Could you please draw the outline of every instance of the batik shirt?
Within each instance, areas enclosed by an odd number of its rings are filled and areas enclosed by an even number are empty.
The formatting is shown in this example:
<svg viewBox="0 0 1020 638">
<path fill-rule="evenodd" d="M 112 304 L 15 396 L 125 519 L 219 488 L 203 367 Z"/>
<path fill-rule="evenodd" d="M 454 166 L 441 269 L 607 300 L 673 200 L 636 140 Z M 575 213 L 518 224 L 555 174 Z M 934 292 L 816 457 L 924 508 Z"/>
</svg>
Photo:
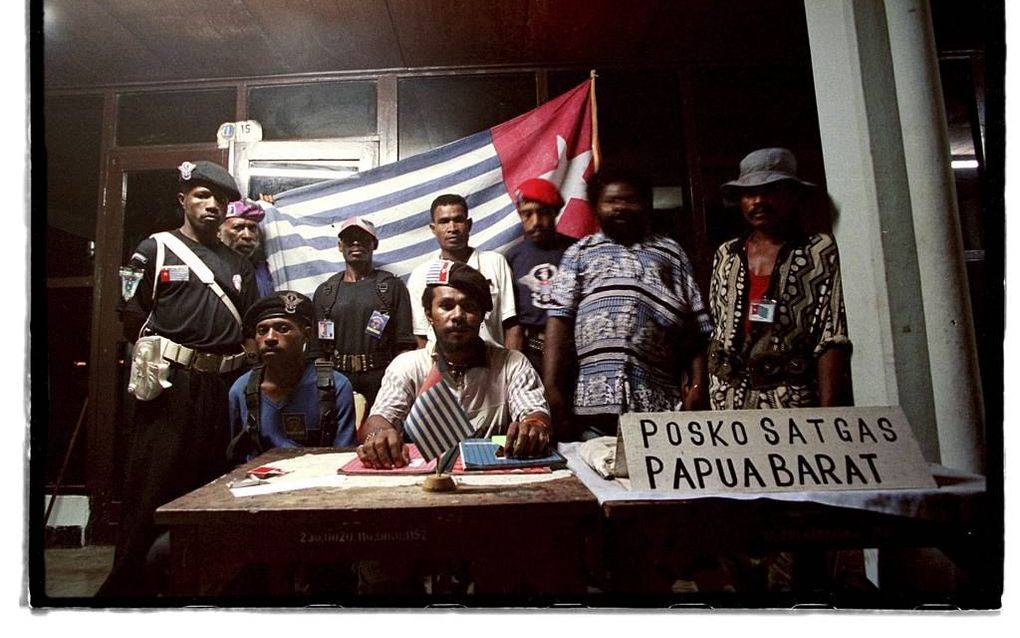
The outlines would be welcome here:
<svg viewBox="0 0 1020 638">
<path fill-rule="evenodd" d="M 574 402 L 575 413 L 582 415 L 669 411 L 677 408 L 681 401 L 680 375 L 694 349 L 702 345 L 711 331 L 711 324 L 696 283 L 690 262 L 681 247 L 673 240 L 654 234 L 633 245 L 622 246 L 600 232 L 581 239 L 565 252 L 552 286 L 553 307 L 547 310 L 548 316 L 572 319 L 579 367 Z"/>
<path fill-rule="evenodd" d="M 791 240 L 782 246 L 778 254 L 766 297 L 776 302 L 774 323 L 752 322 L 750 334 L 745 336 L 744 320 L 747 313 L 749 280 L 744 236 L 721 245 L 714 259 L 709 301 L 714 328 L 709 349 L 710 397 L 712 409 L 757 409 L 809 407 L 818 406 L 817 377 L 817 358 L 832 346 L 849 346 L 837 248 L 831 234 L 818 234 Z"/>
</svg>

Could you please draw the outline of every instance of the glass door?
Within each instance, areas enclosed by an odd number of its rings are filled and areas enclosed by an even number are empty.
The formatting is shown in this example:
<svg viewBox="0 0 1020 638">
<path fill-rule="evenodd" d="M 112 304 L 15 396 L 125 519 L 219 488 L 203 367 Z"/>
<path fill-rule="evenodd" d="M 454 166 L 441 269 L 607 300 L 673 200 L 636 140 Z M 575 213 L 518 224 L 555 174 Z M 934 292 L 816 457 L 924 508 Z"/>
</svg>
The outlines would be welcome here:
<svg viewBox="0 0 1020 638">
<path fill-rule="evenodd" d="M 91 528 L 93 540 L 115 540 L 123 475 L 132 423 L 126 389 L 130 358 L 131 341 L 124 334 L 116 310 L 121 291 L 118 268 L 125 263 L 140 241 L 154 232 L 179 228 L 183 218 L 177 199 L 178 173 L 176 167 L 183 161 L 207 160 L 224 163 L 223 153 L 205 148 L 189 150 L 128 152 L 112 154 L 109 161 L 102 218 L 98 225 L 96 253 L 96 290 L 93 296 L 93 313 L 90 391 L 94 427 L 90 441 L 88 458 L 93 517 Z"/>
</svg>

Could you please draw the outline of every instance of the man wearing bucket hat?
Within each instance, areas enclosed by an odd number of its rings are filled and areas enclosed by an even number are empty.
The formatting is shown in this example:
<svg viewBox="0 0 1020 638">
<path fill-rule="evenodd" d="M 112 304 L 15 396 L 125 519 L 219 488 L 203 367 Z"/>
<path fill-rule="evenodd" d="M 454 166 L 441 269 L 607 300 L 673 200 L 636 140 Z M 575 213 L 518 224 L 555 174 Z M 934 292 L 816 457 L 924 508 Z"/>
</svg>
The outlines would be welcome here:
<svg viewBox="0 0 1020 638">
<path fill-rule="evenodd" d="M 158 571 L 146 557 L 160 532 L 151 519 L 156 508 L 222 474 L 226 468 L 224 450 L 227 444 L 227 391 L 246 364 L 241 316 L 257 298 L 251 263 L 221 243 L 218 234 L 229 201 L 241 199 L 236 182 L 225 168 L 210 161 L 182 162 L 179 171 L 178 201 L 184 212 L 180 229 L 156 234 L 142 241 L 121 271 L 123 304 L 118 305 L 126 339 L 135 343 L 129 392 L 133 396 L 128 412 L 134 414 L 124 480 L 122 515 L 113 569 L 97 596 L 146 596 L 159 592 Z"/>
<path fill-rule="evenodd" d="M 317 317 L 316 327 L 320 355 L 332 361 L 334 367 L 350 379 L 355 391 L 366 397 L 366 413 L 370 410 L 380 386 L 385 368 L 399 352 L 415 348 L 417 343 L 412 331 L 412 312 L 407 287 L 390 272 L 374 268 L 373 253 L 378 247 L 377 231 L 372 221 L 359 217 L 345 219 L 339 226 L 338 247 L 347 268 L 319 285 L 312 297 Z"/>
<path fill-rule="evenodd" d="M 740 177 L 721 186 L 725 202 L 738 205 L 747 229 L 742 236 L 722 244 L 715 254 L 709 299 L 714 328 L 709 348 L 710 400 L 713 409 L 762 409 L 844 405 L 848 398 L 850 342 L 848 338 L 837 247 L 830 233 L 805 234 L 797 217 L 797 208 L 806 191 L 815 185 L 798 178 L 795 156 L 785 148 L 763 148 L 750 153 L 740 162 Z"/>
</svg>

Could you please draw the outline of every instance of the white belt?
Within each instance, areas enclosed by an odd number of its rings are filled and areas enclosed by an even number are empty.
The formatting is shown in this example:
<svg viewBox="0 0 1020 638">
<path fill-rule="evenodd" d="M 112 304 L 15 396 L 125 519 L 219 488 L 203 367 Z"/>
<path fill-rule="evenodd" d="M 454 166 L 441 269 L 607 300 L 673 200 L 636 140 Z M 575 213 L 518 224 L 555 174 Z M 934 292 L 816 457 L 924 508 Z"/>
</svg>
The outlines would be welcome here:
<svg viewBox="0 0 1020 638">
<path fill-rule="evenodd" d="M 163 359 L 179 364 L 184 368 L 206 373 L 225 373 L 237 370 L 244 366 L 247 360 L 245 353 L 230 355 L 222 355 L 199 351 L 176 343 L 166 338 L 161 338 L 162 343 L 161 347 Z"/>
</svg>

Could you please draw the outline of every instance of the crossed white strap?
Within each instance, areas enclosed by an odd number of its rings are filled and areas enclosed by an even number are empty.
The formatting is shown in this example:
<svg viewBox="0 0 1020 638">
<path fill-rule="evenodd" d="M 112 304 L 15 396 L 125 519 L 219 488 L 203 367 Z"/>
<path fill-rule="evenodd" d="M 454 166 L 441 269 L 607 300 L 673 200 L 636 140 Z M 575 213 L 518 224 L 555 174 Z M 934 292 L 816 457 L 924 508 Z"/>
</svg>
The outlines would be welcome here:
<svg viewBox="0 0 1020 638">
<path fill-rule="evenodd" d="M 157 246 L 164 245 L 178 256 L 191 270 L 195 272 L 196 276 L 214 292 L 226 306 L 238 323 L 242 325 L 242 319 L 234 304 L 215 280 L 212 272 L 206 264 L 185 244 L 179 238 L 168 232 L 160 232 L 151 236 L 157 242 Z"/>
</svg>

